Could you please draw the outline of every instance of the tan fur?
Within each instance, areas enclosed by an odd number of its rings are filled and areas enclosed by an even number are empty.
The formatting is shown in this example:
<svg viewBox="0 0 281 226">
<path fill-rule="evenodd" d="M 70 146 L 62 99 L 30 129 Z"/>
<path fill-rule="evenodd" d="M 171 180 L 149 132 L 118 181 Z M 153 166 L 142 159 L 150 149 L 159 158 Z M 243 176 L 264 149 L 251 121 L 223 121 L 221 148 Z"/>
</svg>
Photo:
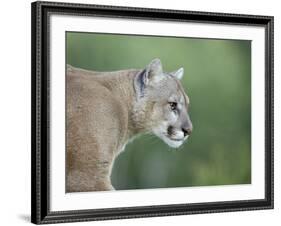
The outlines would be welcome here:
<svg viewBox="0 0 281 226">
<path fill-rule="evenodd" d="M 67 109 L 66 132 L 67 153 L 66 156 L 66 192 L 77 192 L 110 190 L 114 189 L 111 184 L 110 179 L 112 166 L 116 157 L 122 150 L 130 138 L 142 132 L 151 132 L 161 118 L 152 112 L 154 106 L 152 102 L 138 99 L 134 84 L 136 77 L 142 70 L 128 70 L 112 72 L 97 72 L 89 71 L 68 66 L 67 69 L 66 95 Z"/>
</svg>

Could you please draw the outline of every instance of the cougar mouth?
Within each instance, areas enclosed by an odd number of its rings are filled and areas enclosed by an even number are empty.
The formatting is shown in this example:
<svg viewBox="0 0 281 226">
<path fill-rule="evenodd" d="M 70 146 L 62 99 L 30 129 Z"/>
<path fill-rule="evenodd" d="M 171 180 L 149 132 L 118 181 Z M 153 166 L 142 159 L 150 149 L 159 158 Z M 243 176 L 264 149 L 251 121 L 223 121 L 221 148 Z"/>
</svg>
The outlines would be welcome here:
<svg viewBox="0 0 281 226">
<path fill-rule="evenodd" d="M 178 142 L 180 141 L 184 141 L 184 138 L 180 139 L 182 138 L 174 138 L 168 135 L 165 135 L 167 138 L 173 141 L 178 141 Z"/>
<path fill-rule="evenodd" d="M 154 129 L 153 133 L 163 141 L 171 147 L 173 148 L 177 148 L 181 146 L 184 142 L 187 137 L 180 138 L 176 138 L 175 135 L 177 134 L 170 134 L 166 131 L 164 132 L 162 128 L 161 130 L 157 128 L 158 129 Z"/>
<path fill-rule="evenodd" d="M 184 143 L 185 139 L 186 138 L 174 138 L 167 134 L 163 134 L 162 139 L 163 141 L 171 147 L 173 148 L 177 148 L 179 147 Z"/>
</svg>

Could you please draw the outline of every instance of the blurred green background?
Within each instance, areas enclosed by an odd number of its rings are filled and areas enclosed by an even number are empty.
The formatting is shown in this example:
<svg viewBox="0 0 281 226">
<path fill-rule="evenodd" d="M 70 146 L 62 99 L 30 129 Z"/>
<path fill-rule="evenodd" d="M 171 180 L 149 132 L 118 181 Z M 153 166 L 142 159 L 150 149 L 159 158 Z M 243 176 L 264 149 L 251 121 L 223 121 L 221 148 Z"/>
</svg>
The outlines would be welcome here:
<svg viewBox="0 0 281 226">
<path fill-rule="evenodd" d="M 184 66 L 185 74 L 182 80 L 183 85 L 191 101 L 190 114 L 194 129 L 192 134 L 184 145 L 177 150 L 170 148 L 155 136 L 144 135 L 139 137 L 127 145 L 125 151 L 119 155 L 114 165 L 111 178 L 114 189 L 161 188 L 166 187 L 247 184 L 251 183 L 251 42 L 243 40 L 224 40 L 146 36 L 124 35 L 67 32 L 67 63 L 80 68 L 98 71 L 110 71 L 134 68 L 144 68 L 153 58 L 160 58 L 163 65 L 164 71 L 172 71 Z"/>
</svg>

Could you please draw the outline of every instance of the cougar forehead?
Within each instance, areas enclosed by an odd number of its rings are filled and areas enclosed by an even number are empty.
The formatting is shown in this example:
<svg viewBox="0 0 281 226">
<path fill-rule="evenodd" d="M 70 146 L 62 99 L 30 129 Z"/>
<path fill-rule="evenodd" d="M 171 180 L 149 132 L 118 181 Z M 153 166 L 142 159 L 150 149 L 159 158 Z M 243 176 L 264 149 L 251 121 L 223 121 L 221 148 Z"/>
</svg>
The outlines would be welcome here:
<svg viewBox="0 0 281 226">
<path fill-rule="evenodd" d="M 188 105 L 190 102 L 189 98 L 184 90 L 184 87 L 183 89 L 181 82 L 176 79 L 174 79 L 177 84 L 177 88 L 180 93 L 179 95 L 181 96 L 180 103 L 184 104 L 185 106 L 189 106 Z"/>
<path fill-rule="evenodd" d="M 184 90 L 180 82 L 175 78 L 174 78 L 168 74 L 164 75 L 162 80 L 157 82 L 153 87 L 148 88 L 147 97 L 149 99 L 152 101 L 163 101 L 176 102 L 180 104 L 182 108 L 182 106 L 187 106 L 189 103 L 189 99 Z"/>
</svg>

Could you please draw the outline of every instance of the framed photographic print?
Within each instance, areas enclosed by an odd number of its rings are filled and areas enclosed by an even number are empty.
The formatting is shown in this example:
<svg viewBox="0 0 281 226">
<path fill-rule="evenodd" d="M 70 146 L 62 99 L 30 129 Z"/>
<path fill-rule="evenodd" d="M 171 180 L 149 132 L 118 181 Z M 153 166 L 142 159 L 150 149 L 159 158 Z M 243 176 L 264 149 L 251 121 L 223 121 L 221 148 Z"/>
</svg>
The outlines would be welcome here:
<svg viewBox="0 0 281 226">
<path fill-rule="evenodd" d="M 32 211 L 32 223 L 54 223 L 187 214 L 266 209 L 273 208 L 273 17 L 265 16 L 183 11 L 49 2 L 33 2 L 32 7 Z"/>
</svg>

